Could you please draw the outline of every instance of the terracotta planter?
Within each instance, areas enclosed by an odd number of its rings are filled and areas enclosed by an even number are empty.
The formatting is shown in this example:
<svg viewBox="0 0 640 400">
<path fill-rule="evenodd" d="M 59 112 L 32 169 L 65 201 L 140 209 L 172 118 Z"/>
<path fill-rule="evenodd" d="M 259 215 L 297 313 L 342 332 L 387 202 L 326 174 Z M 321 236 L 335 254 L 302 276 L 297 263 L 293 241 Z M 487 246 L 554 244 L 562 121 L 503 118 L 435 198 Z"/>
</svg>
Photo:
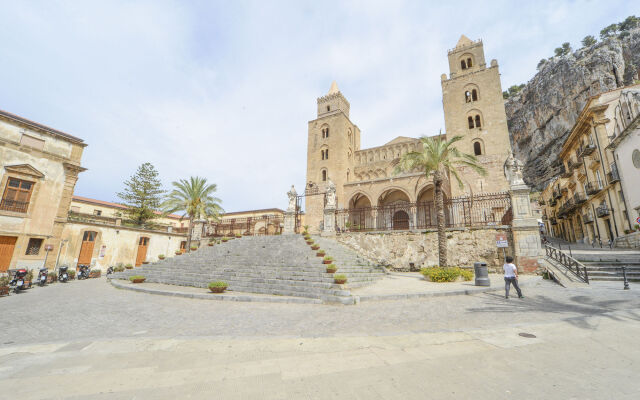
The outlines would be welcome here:
<svg viewBox="0 0 640 400">
<path fill-rule="evenodd" d="M 52 283 L 56 281 L 56 278 L 52 276 L 48 276 L 47 279 L 47 283 Z"/>
<path fill-rule="evenodd" d="M 228 288 L 224 287 L 209 287 L 210 291 L 214 293 L 222 293 Z"/>
<path fill-rule="evenodd" d="M 307 243 L 305 244 L 312 245 L 313 245 L 314 242 L 309 240 L 305 242 Z"/>
<path fill-rule="evenodd" d="M 150 263 L 148 261 L 145 261 L 141 263 L 145 265 L 148 264 Z"/>
<path fill-rule="evenodd" d="M 133 269 L 133 266 L 125 266 L 125 269 Z"/>
<path fill-rule="evenodd" d="M 95 271 L 97 272 L 91 271 L 89 275 L 89 278 L 99 278 L 101 275 L 101 271 Z"/>
<path fill-rule="evenodd" d="M 167 257 L 159 257 L 157 258 L 161 261 L 165 259 Z"/>
<path fill-rule="evenodd" d="M 316 253 L 316 256 L 319 257 L 323 257 L 327 254 L 325 253 Z"/>
<path fill-rule="evenodd" d="M 31 287 L 31 283 L 33 283 L 29 280 L 25 280 L 24 282 L 24 286 L 27 288 L 30 288 Z"/>
<path fill-rule="evenodd" d="M 212 246 L 215 244 L 211 243 L 208 243 L 208 246 Z"/>
<path fill-rule="evenodd" d="M 139 283 L 143 283 L 146 279 L 147 278 L 143 278 L 141 279 L 136 279 L 132 280 L 132 283 L 136 284 Z"/>
<path fill-rule="evenodd" d="M 318 250 L 319 248 L 319 246 L 318 245 L 315 245 L 311 246 L 311 249 L 314 250 Z"/>
<path fill-rule="evenodd" d="M 323 260 L 323 264 L 331 264 L 333 261 L 334 260 Z"/>
<path fill-rule="evenodd" d="M 333 281 L 337 284 L 345 284 L 347 280 L 348 279 L 336 279 Z"/>
<path fill-rule="evenodd" d="M 337 270 L 337 268 L 333 269 L 331 269 L 327 268 L 326 271 L 327 273 L 331 273 L 332 274 L 336 272 Z"/>
<path fill-rule="evenodd" d="M 178 256 L 182 255 L 182 252 L 179 252 L 175 253 L 176 256 Z"/>
<path fill-rule="evenodd" d="M 0 287 L 0 296 L 5 296 L 9 294 L 9 286 L 2 286 L 4 287 Z"/>
</svg>

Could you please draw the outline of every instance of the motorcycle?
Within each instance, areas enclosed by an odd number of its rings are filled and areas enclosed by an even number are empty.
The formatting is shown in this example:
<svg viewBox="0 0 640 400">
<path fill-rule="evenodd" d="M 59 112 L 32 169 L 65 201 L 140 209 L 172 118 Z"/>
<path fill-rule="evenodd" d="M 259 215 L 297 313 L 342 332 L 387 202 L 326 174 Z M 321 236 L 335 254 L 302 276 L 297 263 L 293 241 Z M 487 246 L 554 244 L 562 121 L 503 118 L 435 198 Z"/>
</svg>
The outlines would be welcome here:
<svg viewBox="0 0 640 400">
<path fill-rule="evenodd" d="M 106 272 L 106 275 L 110 275 L 114 273 L 114 269 L 113 266 L 109 266 Z"/>
<path fill-rule="evenodd" d="M 68 266 L 61 266 L 59 267 L 58 276 L 58 281 L 63 282 L 67 282 L 69 278 L 68 271 Z"/>
<path fill-rule="evenodd" d="M 14 277 L 10 282 L 10 286 L 15 286 L 14 291 L 16 293 L 18 293 L 20 289 L 21 290 L 27 289 L 26 285 L 25 284 L 25 278 L 27 274 L 27 270 L 25 269 L 20 269 L 15 272 Z"/>
<path fill-rule="evenodd" d="M 88 279 L 90 274 L 90 266 L 88 265 L 78 265 L 79 271 L 78 269 L 77 278 L 79 280 L 84 279 Z"/>
<path fill-rule="evenodd" d="M 40 268 L 38 276 L 38 285 L 42 287 L 43 286 L 46 284 L 47 277 L 48 273 L 48 269 L 45 267 L 41 268 Z"/>
</svg>

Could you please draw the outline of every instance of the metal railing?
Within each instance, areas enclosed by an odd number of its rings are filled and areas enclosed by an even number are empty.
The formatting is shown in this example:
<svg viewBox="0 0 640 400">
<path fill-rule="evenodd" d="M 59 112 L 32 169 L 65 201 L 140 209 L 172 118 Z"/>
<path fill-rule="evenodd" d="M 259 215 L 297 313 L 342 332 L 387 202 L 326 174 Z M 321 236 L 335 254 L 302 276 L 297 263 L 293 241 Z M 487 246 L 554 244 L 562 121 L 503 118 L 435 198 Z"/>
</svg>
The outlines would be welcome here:
<svg viewBox="0 0 640 400">
<path fill-rule="evenodd" d="M 601 183 L 599 182 L 590 182 L 585 186 L 586 192 L 588 195 L 592 195 L 596 194 L 602 190 L 603 188 Z"/>
<path fill-rule="evenodd" d="M 437 228 L 437 213 L 434 201 L 413 203 L 402 202 L 384 206 L 336 210 L 335 214 L 337 231 L 375 231 L 398 230 L 425 229 Z M 478 195 L 471 197 L 462 197 L 444 200 L 444 223 L 446 228 L 465 227 L 474 227 L 504 225 L 510 225 L 512 220 L 510 196 L 506 193 L 498 193 L 494 194 Z"/>
<path fill-rule="evenodd" d="M 587 201 L 585 194 L 577 192 L 575 194 L 574 192 L 573 200 L 576 205 L 582 204 L 583 203 Z"/>
<path fill-rule="evenodd" d="M 609 215 L 610 213 L 610 211 L 607 205 L 605 204 L 596 207 L 596 213 L 598 218 L 601 218 Z"/>
<path fill-rule="evenodd" d="M 2 199 L 0 202 L 0 210 L 7 211 L 22 213 L 26 213 L 28 208 L 29 203 L 27 202 L 16 201 L 14 200 Z"/>
<path fill-rule="evenodd" d="M 594 152 L 596 148 L 595 145 L 591 144 L 588 144 L 581 149 L 580 154 L 582 156 L 589 155 Z"/>
<path fill-rule="evenodd" d="M 248 235 L 252 236 L 259 235 L 276 235 L 282 233 L 284 222 L 284 215 L 265 215 L 258 217 L 233 218 L 211 223 L 207 225 L 204 232 L 205 236 L 211 236 L 218 237 L 236 235 Z"/>
<path fill-rule="evenodd" d="M 607 182 L 610 184 L 620 181 L 620 179 L 617 168 L 615 165 L 611 165 L 611 171 L 606 174 L 607 178 Z"/>
<path fill-rule="evenodd" d="M 594 220 L 593 216 L 591 212 L 589 212 L 587 213 L 582 215 L 582 219 L 584 224 L 593 223 L 594 221 Z"/>
<path fill-rule="evenodd" d="M 581 280 L 589 285 L 589 279 L 588 275 L 587 268 L 577 260 L 570 255 L 559 249 L 553 247 L 547 244 L 544 245 L 545 248 L 546 256 L 556 261 L 561 265 L 569 270 Z"/>
</svg>

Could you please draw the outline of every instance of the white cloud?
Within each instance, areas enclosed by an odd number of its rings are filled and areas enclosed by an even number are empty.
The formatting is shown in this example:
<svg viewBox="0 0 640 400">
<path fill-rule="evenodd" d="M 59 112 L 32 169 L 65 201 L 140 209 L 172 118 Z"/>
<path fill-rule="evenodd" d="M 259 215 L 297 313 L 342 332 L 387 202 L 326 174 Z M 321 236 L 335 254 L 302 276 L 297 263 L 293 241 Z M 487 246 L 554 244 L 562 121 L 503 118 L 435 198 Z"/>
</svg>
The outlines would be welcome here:
<svg viewBox="0 0 640 400">
<path fill-rule="evenodd" d="M 448 71 L 446 49 L 453 47 L 461 34 L 484 40 L 487 59 L 497 58 L 501 66 L 503 87 L 522 82 L 533 76 L 538 59 L 552 55 L 553 49 L 566 40 L 577 46 L 582 37 L 633 13 L 629 2 L 547 2 L 534 4 L 504 1 L 495 3 L 463 2 L 454 8 L 440 3 L 351 1 L 327 4 L 294 2 L 190 3 L 174 1 L 44 2 L 6 2 L 0 15 L 2 49 L 0 108 L 82 137 L 88 144 L 82 163 L 90 170 L 82 174 L 75 193 L 112 201 L 123 182 L 142 161 L 154 162 L 165 182 L 197 174 L 217 183 L 227 211 L 255 208 L 284 207 L 289 184 L 305 184 L 307 122 L 315 118 L 316 98 L 325 94 L 334 78 L 351 104 L 351 119 L 361 127 L 363 146 L 377 146 L 399 135 L 412 136 L 435 133 L 444 126 L 441 101 L 440 74 Z"/>
</svg>

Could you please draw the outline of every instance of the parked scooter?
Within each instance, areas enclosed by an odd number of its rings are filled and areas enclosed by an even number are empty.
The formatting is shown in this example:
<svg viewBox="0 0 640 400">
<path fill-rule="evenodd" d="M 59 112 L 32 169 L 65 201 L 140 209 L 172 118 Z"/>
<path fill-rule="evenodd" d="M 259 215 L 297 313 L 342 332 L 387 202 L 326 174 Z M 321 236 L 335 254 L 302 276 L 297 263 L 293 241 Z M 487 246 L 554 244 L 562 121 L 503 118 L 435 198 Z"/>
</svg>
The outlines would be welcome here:
<svg viewBox="0 0 640 400">
<path fill-rule="evenodd" d="M 109 275 L 114 273 L 114 269 L 113 266 L 109 266 L 106 272 L 106 275 Z"/>
<path fill-rule="evenodd" d="M 79 271 L 78 269 L 77 278 L 79 280 L 83 279 L 87 279 L 89 278 L 90 270 L 90 266 L 88 265 L 78 265 Z"/>
<path fill-rule="evenodd" d="M 68 271 L 68 266 L 61 266 L 59 267 L 58 276 L 58 281 L 61 282 L 67 282 L 69 278 Z"/>
<path fill-rule="evenodd" d="M 40 268 L 38 276 L 38 284 L 39 286 L 43 286 L 46 284 L 48 273 L 48 269 L 45 267 L 41 268 Z"/>
<path fill-rule="evenodd" d="M 10 286 L 15 286 L 14 291 L 16 294 L 20 290 L 28 289 L 27 288 L 25 282 L 25 278 L 27 274 L 27 270 L 25 269 L 20 269 L 15 272 L 14 277 L 10 282 Z"/>
</svg>

